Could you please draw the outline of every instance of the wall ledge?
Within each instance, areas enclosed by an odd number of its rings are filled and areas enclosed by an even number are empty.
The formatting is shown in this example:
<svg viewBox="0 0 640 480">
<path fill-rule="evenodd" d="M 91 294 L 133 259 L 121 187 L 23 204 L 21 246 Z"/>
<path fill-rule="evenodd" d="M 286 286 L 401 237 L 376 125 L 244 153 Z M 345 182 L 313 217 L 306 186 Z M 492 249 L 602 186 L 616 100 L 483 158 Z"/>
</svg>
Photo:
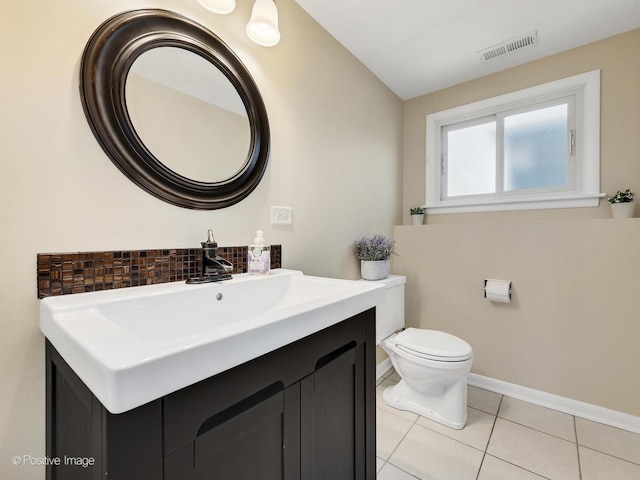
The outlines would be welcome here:
<svg viewBox="0 0 640 480">
<path fill-rule="evenodd" d="M 431 223 L 425 218 L 425 223 L 422 225 L 412 225 L 408 224 L 398 225 L 394 225 L 394 229 L 412 229 L 409 231 L 424 232 L 430 229 L 441 227 L 449 228 L 453 226 L 471 226 L 494 225 L 542 225 L 547 224 L 554 225 L 577 225 L 581 224 L 594 227 L 603 226 L 609 228 L 612 224 L 634 228 L 640 225 L 640 217 L 636 217 L 620 219 L 614 219 L 610 217 L 586 218 L 518 218 L 508 217 L 502 218 L 496 217 L 481 219 L 470 219 L 470 217 L 465 216 L 458 220 L 452 215 L 453 220 L 441 222 L 436 220 Z M 506 212 L 494 212 L 500 214 Z"/>
</svg>

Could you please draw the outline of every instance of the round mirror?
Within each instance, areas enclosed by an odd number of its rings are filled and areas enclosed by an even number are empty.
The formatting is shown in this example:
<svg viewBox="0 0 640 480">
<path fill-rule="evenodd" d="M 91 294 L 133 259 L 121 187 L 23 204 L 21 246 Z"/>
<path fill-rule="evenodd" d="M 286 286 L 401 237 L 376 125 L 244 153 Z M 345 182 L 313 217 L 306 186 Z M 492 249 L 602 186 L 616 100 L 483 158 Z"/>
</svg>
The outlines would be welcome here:
<svg viewBox="0 0 640 480">
<path fill-rule="evenodd" d="M 91 128 L 103 149 L 118 168 L 140 187 L 167 202 L 187 208 L 214 209 L 229 206 L 245 198 L 259 183 L 267 164 L 269 149 L 269 125 L 263 101 L 251 76 L 237 56 L 214 34 L 195 22 L 172 12 L 152 9 L 125 12 L 109 19 L 96 30 L 86 46 L 82 59 L 80 85 L 82 104 Z"/>
</svg>

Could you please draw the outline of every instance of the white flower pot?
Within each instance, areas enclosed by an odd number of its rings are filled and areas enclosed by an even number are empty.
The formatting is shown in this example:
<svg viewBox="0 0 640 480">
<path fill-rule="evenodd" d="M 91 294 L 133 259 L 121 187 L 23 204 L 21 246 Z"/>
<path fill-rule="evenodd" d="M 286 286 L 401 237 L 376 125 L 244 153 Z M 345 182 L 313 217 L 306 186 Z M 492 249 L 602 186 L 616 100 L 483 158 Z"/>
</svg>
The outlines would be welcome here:
<svg viewBox="0 0 640 480">
<path fill-rule="evenodd" d="M 361 260 L 361 275 L 363 279 L 368 280 L 380 280 L 385 278 L 389 275 L 390 271 L 390 260 L 386 259 L 388 260 L 372 261 Z"/>
<path fill-rule="evenodd" d="M 635 207 L 635 202 L 624 202 L 620 203 L 614 203 L 610 204 L 613 218 L 630 218 L 634 217 Z"/>
<path fill-rule="evenodd" d="M 415 225 L 422 225 L 424 221 L 424 214 L 412 214 L 411 216 L 412 224 Z"/>
</svg>

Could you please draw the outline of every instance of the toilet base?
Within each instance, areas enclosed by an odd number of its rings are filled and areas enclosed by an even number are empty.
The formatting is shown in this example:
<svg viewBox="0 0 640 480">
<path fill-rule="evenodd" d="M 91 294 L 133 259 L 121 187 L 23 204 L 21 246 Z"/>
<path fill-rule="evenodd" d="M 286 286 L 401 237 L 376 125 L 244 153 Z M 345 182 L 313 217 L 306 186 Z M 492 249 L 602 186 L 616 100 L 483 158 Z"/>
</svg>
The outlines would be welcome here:
<svg viewBox="0 0 640 480">
<path fill-rule="evenodd" d="M 459 430 L 465 427 L 467 419 L 466 396 L 466 383 L 463 384 L 464 391 L 464 395 L 459 394 L 463 392 L 458 392 L 458 399 L 454 398 L 450 398 L 448 403 L 446 397 L 438 406 L 434 405 L 435 408 L 429 408 L 428 402 L 407 385 L 405 381 L 401 380 L 398 384 L 386 388 L 382 394 L 384 401 L 391 407 L 412 412 L 451 428 Z"/>
</svg>

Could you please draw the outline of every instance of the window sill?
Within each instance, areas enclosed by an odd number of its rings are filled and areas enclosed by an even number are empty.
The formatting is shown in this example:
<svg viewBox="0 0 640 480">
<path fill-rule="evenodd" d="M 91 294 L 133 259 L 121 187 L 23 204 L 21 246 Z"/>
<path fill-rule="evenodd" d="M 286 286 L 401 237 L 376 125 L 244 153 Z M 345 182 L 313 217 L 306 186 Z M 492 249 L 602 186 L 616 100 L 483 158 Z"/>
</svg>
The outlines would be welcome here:
<svg viewBox="0 0 640 480">
<path fill-rule="evenodd" d="M 502 211 L 529 210 L 545 209 L 566 208 L 598 207 L 600 199 L 607 195 L 604 193 L 594 193 L 596 194 L 578 195 L 572 195 L 556 196 L 551 198 L 547 195 L 538 197 L 532 196 L 525 198 L 521 196 L 517 199 L 513 198 L 493 198 L 474 199 L 471 203 L 468 199 L 460 200 L 453 200 L 441 201 L 433 205 L 427 205 L 427 215 L 437 214 L 468 213 Z"/>
</svg>

